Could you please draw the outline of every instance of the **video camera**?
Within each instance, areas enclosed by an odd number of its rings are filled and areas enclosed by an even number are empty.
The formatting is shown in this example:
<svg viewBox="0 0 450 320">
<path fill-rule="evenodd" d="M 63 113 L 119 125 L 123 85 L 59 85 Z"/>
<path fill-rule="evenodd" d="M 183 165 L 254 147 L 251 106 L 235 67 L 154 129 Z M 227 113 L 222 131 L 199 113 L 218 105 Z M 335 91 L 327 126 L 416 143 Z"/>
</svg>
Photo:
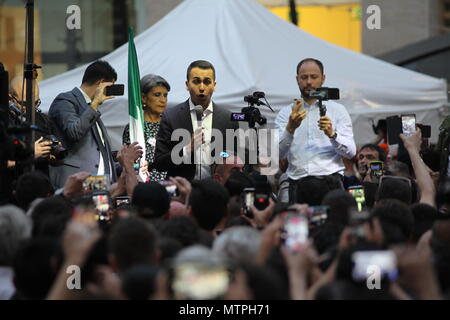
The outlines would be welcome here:
<svg viewBox="0 0 450 320">
<path fill-rule="evenodd" d="M 244 97 L 244 101 L 248 103 L 248 107 L 244 107 L 241 111 L 241 113 L 231 113 L 231 121 L 241 121 L 248 122 L 250 128 L 254 128 L 257 122 L 260 126 L 267 124 L 267 119 L 261 115 L 260 110 L 253 105 L 266 105 L 274 112 L 267 101 L 265 97 L 265 93 L 257 91 L 252 94 L 253 95 L 248 95 Z M 259 99 L 265 99 L 266 103 L 263 102 Z"/>
<path fill-rule="evenodd" d="M 31 131 L 31 127 L 18 122 L 14 122 L 10 124 L 10 119 L 14 119 L 12 113 L 16 114 L 16 113 L 21 111 L 14 105 L 17 110 L 11 109 L 11 105 L 8 100 L 8 73 L 4 68 L 3 64 L 0 62 L 0 141 L 1 161 L 3 161 L 2 165 L 6 165 L 5 160 L 18 161 L 25 160 L 31 156 L 33 151 L 31 147 L 26 142 L 26 135 Z"/>
</svg>

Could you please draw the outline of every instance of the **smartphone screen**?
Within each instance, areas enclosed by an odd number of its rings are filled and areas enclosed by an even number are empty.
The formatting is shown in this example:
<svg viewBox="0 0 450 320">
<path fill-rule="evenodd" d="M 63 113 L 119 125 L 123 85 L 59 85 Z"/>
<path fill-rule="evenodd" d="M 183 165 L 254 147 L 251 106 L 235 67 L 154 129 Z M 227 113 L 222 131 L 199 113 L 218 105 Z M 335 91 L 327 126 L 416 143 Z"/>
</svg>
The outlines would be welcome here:
<svg viewBox="0 0 450 320">
<path fill-rule="evenodd" d="M 107 175 L 92 175 L 87 178 L 83 183 L 83 187 L 86 191 L 91 192 L 97 191 L 108 190 L 109 186 L 109 176 Z"/>
<path fill-rule="evenodd" d="M 138 174 L 140 169 L 140 164 L 136 162 L 134 163 L 133 164 L 134 169 L 136 173 L 137 174 Z"/>
<path fill-rule="evenodd" d="M 98 222 L 99 221 L 111 221 L 110 208 L 111 210 L 109 193 L 105 192 L 103 193 L 93 194 L 92 199 L 94 204 L 97 217 Z"/>
<path fill-rule="evenodd" d="M 166 188 L 166 190 L 171 197 L 175 197 L 179 195 L 179 193 L 176 184 L 171 181 L 167 180 L 162 181 L 158 182 Z"/>
<path fill-rule="evenodd" d="M 328 215 L 329 206 L 311 206 L 307 209 L 309 209 L 309 221 L 310 225 L 319 226 L 326 222 Z"/>
<path fill-rule="evenodd" d="M 354 266 L 352 272 L 352 276 L 354 280 L 359 281 L 364 281 L 367 279 L 368 275 L 378 271 L 381 276 L 387 276 L 392 282 L 396 279 L 398 274 L 396 256 L 393 251 L 388 250 L 380 251 L 358 251 L 352 254 L 352 259 Z"/>
<path fill-rule="evenodd" d="M 245 207 L 248 209 L 252 206 L 254 205 L 255 193 L 250 191 L 250 192 L 245 193 Z"/>
<path fill-rule="evenodd" d="M 403 115 L 401 116 L 402 122 L 402 128 L 403 134 L 407 136 L 411 136 L 416 130 L 416 118 L 414 114 L 409 114 L 411 115 Z"/>
<path fill-rule="evenodd" d="M 381 161 L 373 161 L 369 163 L 369 167 L 371 171 L 371 175 L 378 178 L 382 176 L 383 174 L 383 162 Z"/>
<path fill-rule="evenodd" d="M 249 217 L 253 217 L 252 210 L 251 212 L 251 208 L 255 203 L 255 188 L 244 188 L 244 189 L 241 195 L 242 201 L 242 207 L 244 211 L 244 215 L 248 216 Z"/>
<path fill-rule="evenodd" d="M 130 198 L 131 197 L 125 196 L 121 197 L 117 197 L 115 200 L 116 209 L 117 208 L 121 206 L 121 205 L 130 204 L 131 201 Z"/>
<path fill-rule="evenodd" d="M 284 242 L 291 252 L 297 252 L 303 248 L 308 239 L 309 231 L 309 226 L 307 217 L 303 215 L 295 214 L 290 214 L 285 218 L 284 231 Z"/>
<path fill-rule="evenodd" d="M 348 192 L 353 196 L 357 204 L 358 211 L 360 212 L 364 209 L 365 203 L 365 198 L 364 187 L 362 186 L 354 186 L 348 188 Z"/>
</svg>

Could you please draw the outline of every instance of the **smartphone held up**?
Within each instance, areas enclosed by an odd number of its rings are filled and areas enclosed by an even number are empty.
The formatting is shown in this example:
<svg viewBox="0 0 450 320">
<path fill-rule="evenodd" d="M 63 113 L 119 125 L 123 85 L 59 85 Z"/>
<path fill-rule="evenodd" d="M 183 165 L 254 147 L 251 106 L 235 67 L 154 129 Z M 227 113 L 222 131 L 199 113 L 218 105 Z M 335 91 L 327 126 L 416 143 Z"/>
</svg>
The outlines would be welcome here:
<svg viewBox="0 0 450 320">
<path fill-rule="evenodd" d="M 108 96 L 123 96 L 124 94 L 124 84 L 112 84 L 114 85 L 107 86 L 105 89 L 105 95 Z"/>
<path fill-rule="evenodd" d="M 288 214 L 285 218 L 284 225 L 282 233 L 282 240 L 284 241 L 284 245 L 293 253 L 301 251 L 306 245 L 308 240 L 309 232 L 309 222 L 307 216 L 302 214 Z"/>
</svg>

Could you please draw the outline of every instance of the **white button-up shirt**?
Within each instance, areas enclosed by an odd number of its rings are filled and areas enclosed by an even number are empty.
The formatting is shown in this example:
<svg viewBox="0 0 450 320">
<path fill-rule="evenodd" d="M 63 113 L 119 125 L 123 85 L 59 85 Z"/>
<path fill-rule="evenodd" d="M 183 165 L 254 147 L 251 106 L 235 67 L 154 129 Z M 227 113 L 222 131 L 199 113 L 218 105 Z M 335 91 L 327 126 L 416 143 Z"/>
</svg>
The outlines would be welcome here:
<svg viewBox="0 0 450 320">
<path fill-rule="evenodd" d="M 308 176 L 330 175 L 337 172 L 343 175 L 345 169 L 341 156 L 350 159 L 356 155 L 356 146 L 354 141 L 351 118 L 344 106 L 333 101 L 327 101 L 323 102 L 327 109 L 326 115 L 331 119 L 333 128 L 337 133 L 336 139 L 330 139 L 319 127 L 318 123 L 320 116 L 318 101 L 310 106 L 303 100 L 303 105 L 307 112 L 307 116 L 293 134 L 288 133 L 286 128 L 292 109 L 292 105 L 282 108 L 278 114 L 275 123 L 279 136 L 280 158 L 287 158 L 289 163 L 287 174 L 289 178 L 296 180 Z"/>
<path fill-rule="evenodd" d="M 203 111 L 202 122 L 198 123 L 195 109 L 195 105 L 190 98 L 189 101 L 190 111 L 193 130 L 194 134 L 200 123 L 203 128 L 205 143 L 200 146 L 195 152 L 196 152 L 194 159 L 198 160 L 197 161 L 196 169 L 194 179 L 205 179 L 211 177 L 211 166 L 210 168 L 211 160 L 210 152 L 211 146 L 212 127 L 213 111 L 213 104 L 211 100 L 207 108 Z"/>
</svg>

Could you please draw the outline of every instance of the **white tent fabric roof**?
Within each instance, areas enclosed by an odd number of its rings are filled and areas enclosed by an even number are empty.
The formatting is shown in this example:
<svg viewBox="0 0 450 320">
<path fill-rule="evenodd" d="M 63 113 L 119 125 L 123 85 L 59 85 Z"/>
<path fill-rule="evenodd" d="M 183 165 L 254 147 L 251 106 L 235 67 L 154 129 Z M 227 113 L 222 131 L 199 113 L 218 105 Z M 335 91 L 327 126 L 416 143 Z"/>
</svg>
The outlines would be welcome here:
<svg viewBox="0 0 450 320">
<path fill-rule="evenodd" d="M 135 38 L 141 76 L 150 73 L 161 75 L 170 83 L 172 89 L 169 95 L 169 107 L 184 101 L 189 97 L 185 87 L 186 69 L 192 61 L 201 59 L 211 61 L 216 69 L 217 86 L 213 98 L 216 103 L 227 106 L 235 113 L 245 106 L 243 97 L 255 91 L 264 91 L 276 114 L 262 105 L 261 110 L 272 124 L 277 112 L 300 95 L 295 78 L 297 62 L 307 57 L 317 58 L 324 63 L 326 77 L 325 86 L 341 88 L 341 98 L 338 102 L 346 106 L 352 118 L 356 142 L 360 144 L 374 139 L 370 119 L 377 120 L 393 114 L 416 113 L 418 121 L 432 125 L 432 140 L 436 140 L 438 127 L 443 118 L 439 110 L 447 101 L 445 81 L 405 69 L 328 43 L 303 31 L 274 15 L 262 5 L 253 0 L 185 0 L 161 20 Z M 108 101 L 100 108 L 103 120 L 108 128 L 111 138 L 116 149 L 120 146 L 122 130 L 128 121 L 128 108 L 126 98 L 122 97 Z M 80 84 L 86 65 L 40 82 L 43 109 L 46 113 L 55 96 Z M 127 83 L 127 43 L 103 58 L 115 68 L 118 74 L 118 83 Z"/>
</svg>

